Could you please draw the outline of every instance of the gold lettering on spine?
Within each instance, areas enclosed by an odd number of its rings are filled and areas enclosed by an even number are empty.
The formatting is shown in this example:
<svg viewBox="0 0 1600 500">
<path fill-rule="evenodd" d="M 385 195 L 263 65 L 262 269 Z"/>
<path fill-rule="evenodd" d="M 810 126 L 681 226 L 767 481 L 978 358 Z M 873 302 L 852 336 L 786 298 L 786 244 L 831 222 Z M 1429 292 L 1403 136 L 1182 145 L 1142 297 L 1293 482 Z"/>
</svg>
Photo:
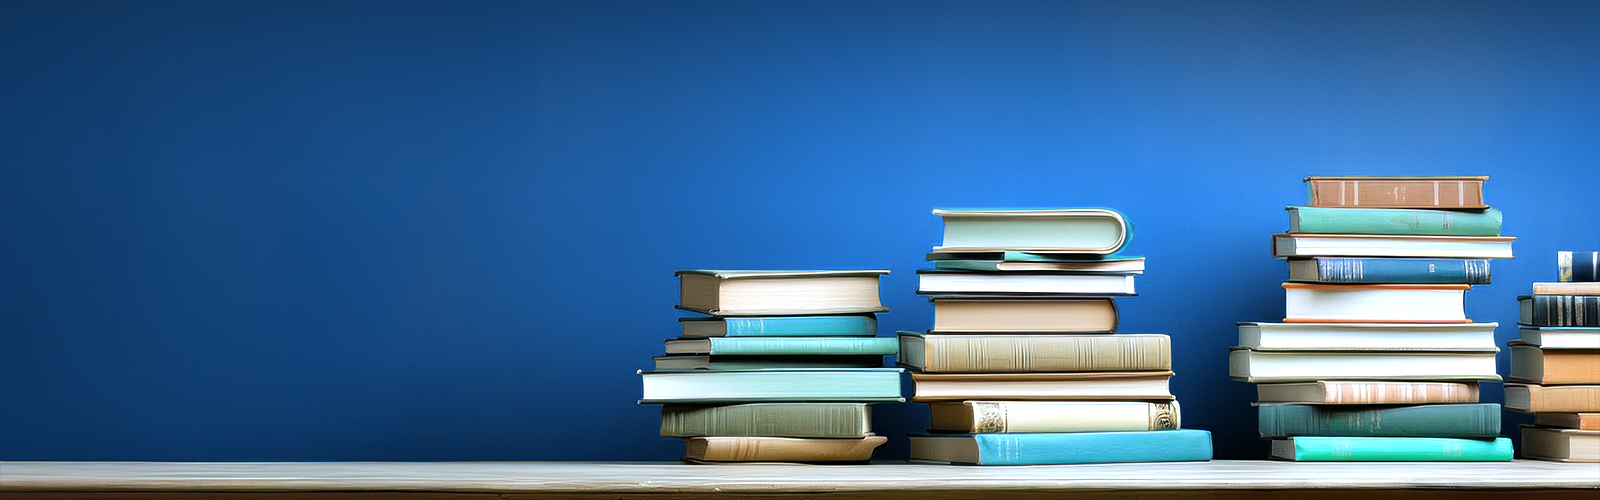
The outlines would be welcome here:
<svg viewBox="0 0 1600 500">
<path fill-rule="evenodd" d="M 1179 428 L 1179 418 L 1176 407 L 1176 403 L 1149 403 L 1149 426 L 1150 430 L 1175 430 Z"/>
<path fill-rule="evenodd" d="M 974 433 L 1006 433 L 1006 413 L 1002 403 L 983 403 L 976 402 L 971 403 L 974 419 Z"/>
</svg>

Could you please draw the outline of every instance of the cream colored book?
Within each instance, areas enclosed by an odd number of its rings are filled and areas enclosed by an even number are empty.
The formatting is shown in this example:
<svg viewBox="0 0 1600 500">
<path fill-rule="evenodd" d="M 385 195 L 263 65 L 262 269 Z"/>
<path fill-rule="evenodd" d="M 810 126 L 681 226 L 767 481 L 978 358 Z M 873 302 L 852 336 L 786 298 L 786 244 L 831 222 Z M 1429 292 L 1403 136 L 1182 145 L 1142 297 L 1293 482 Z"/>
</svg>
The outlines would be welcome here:
<svg viewBox="0 0 1600 500">
<path fill-rule="evenodd" d="M 869 460 L 874 450 L 888 441 L 884 436 L 870 435 L 862 438 L 795 438 L 773 437 L 696 437 L 686 439 L 686 460 L 696 462 L 863 462 Z"/>
<path fill-rule="evenodd" d="M 1446 403 L 1479 403 L 1479 384 L 1475 382 L 1408 382 L 1323 380 L 1314 382 L 1292 383 L 1269 383 L 1257 384 L 1259 403 L 1342 404 L 1423 404 Z"/>
<path fill-rule="evenodd" d="M 1590 463 L 1600 463 L 1600 431 L 1548 428 L 1544 427 L 1522 426 L 1522 458 L 1567 462 Z"/>
<path fill-rule="evenodd" d="M 763 403 L 720 405 L 683 405 L 669 404 L 662 407 L 660 433 L 662 437 L 735 436 L 856 438 L 871 435 L 870 407 L 866 403 Z"/>
<path fill-rule="evenodd" d="M 1171 369 L 1171 349 L 1169 337 L 1163 334 L 1073 335 L 1032 334 L 966 334 L 946 335 L 931 333 L 899 332 L 899 363 L 927 373 L 992 373 L 1135 371 L 1166 371 Z"/>
<path fill-rule="evenodd" d="M 1171 430 L 1180 428 L 1180 413 L 1177 401 L 1166 403 L 1099 401 L 961 401 L 963 402 L 930 403 L 931 431 L 965 433 L 1032 433 Z"/>
<path fill-rule="evenodd" d="M 1550 427 L 1586 430 L 1600 430 L 1600 413 L 1552 412 L 1537 413 L 1535 424 L 1542 427 Z"/>
<path fill-rule="evenodd" d="M 934 330 L 940 332 L 1057 332 L 1111 333 L 1116 330 L 1118 316 L 1114 301 L 1108 298 L 1070 299 L 984 299 L 935 297 L 932 301 L 934 308 Z"/>
<path fill-rule="evenodd" d="M 758 316 L 763 315 L 864 313 L 886 311 L 879 300 L 879 277 L 890 272 L 885 270 L 771 271 L 745 270 L 680 270 L 675 273 L 680 279 L 680 309 L 718 316 Z"/>
<path fill-rule="evenodd" d="M 916 402 L 976 400 L 1028 400 L 1061 401 L 1066 400 L 1153 401 L 1170 401 L 1174 399 L 1168 385 L 1172 371 L 1157 372 L 1099 372 L 1065 373 L 989 374 L 934 374 L 916 373 L 912 374 Z"/>
<path fill-rule="evenodd" d="M 1513 340 L 1509 345 L 1511 349 L 1511 367 L 1508 381 L 1547 385 L 1589 385 L 1600 384 L 1600 349 L 1546 349 Z"/>
<path fill-rule="evenodd" d="M 1600 282 L 1537 282 L 1533 284 L 1533 293 L 1541 295 L 1600 295 Z"/>
<path fill-rule="evenodd" d="M 1500 381 L 1500 376 L 1496 373 L 1495 350 L 1446 352 L 1377 350 L 1367 351 L 1294 351 L 1258 350 L 1235 348 L 1230 354 L 1230 374 L 1234 379 L 1250 382 L 1304 382 L 1345 379 L 1461 381 L 1473 380 L 1486 381 Z"/>
<path fill-rule="evenodd" d="M 1551 412 L 1600 412 L 1600 385 L 1547 386 L 1509 383 L 1505 385 L 1505 405 L 1508 409 L 1530 413 Z"/>
</svg>

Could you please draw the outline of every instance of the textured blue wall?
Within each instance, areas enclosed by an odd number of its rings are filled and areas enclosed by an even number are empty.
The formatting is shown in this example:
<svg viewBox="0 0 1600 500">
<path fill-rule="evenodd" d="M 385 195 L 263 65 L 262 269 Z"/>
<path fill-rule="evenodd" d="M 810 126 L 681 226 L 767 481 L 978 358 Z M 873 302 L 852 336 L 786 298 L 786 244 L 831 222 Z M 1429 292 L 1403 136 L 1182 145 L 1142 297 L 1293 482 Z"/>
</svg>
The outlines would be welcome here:
<svg viewBox="0 0 1600 500">
<path fill-rule="evenodd" d="M 1110 206 L 1126 212 L 1138 227 L 1129 251 L 1150 257 L 1139 298 L 1123 301 L 1124 331 L 1171 333 L 1185 426 L 1214 431 L 1219 458 L 1259 457 L 1249 385 L 1228 380 L 1225 362 L 1236 321 L 1280 319 L 1285 265 L 1269 257 L 1269 234 L 1287 227 L 1283 207 L 1303 201 L 1302 176 L 1491 174 L 1486 198 L 1502 210 L 1519 259 L 1494 265 L 1495 284 L 1468 293 L 1471 317 L 1501 323 L 1501 341 L 1514 336 L 1515 295 L 1553 276 L 1555 250 L 1600 246 L 1600 4 L 1590 2 L 976 3 L 279 3 L 0 2 L 0 459 L 151 460 L 358 460 L 675 459 L 682 444 L 656 437 L 656 407 L 635 407 L 640 369 L 676 329 L 674 268 L 885 268 L 883 330 L 927 328 L 931 308 L 913 292 L 923 253 L 941 237 L 933 206 Z M 897 439 L 881 457 L 905 456 L 903 434 L 926 423 L 923 406 L 887 405 L 878 410 L 878 430 Z"/>
</svg>

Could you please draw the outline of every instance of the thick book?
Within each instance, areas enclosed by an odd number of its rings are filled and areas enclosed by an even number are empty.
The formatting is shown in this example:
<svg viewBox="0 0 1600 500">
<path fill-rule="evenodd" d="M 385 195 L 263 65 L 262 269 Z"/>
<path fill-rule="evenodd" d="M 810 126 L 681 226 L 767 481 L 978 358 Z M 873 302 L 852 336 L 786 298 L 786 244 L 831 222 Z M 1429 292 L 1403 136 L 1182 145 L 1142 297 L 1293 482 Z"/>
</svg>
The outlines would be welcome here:
<svg viewBox="0 0 1600 500">
<path fill-rule="evenodd" d="M 1286 207 L 1290 217 L 1290 233 L 1349 234 L 1443 235 L 1448 236 L 1499 236 L 1502 224 L 1502 213 L 1492 208 L 1479 212 L 1406 209 L 1295 207 Z"/>
<path fill-rule="evenodd" d="M 988 273 L 925 269 L 917 271 L 920 281 L 918 293 L 928 295 L 1007 294 L 1113 296 L 1135 295 L 1134 275 L 1057 273 L 1033 272 L 1010 272 Z"/>
<path fill-rule="evenodd" d="M 1478 382 L 1411 382 L 1336 380 L 1321 380 L 1313 382 L 1257 384 L 1259 403 L 1288 403 L 1342 405 L 1464 403 L 1478 403 L 1480 394 Z"/>
<path fill-rule="evenodd" d="M 1522 426 L 1522 458 L 1564 462 L 1587 463 L 1600 463 L 1600 431 L 1567 429 L 1530 426 Z"/>
<path fill-rule="evenodd" d="M 1513 259 L 1512 244 L 1515 237 L 1395 235 L 1280 233 L 1273 235 L 1274 258 L 1340 257 L 1396 257 L 1474 259 Z"/>
<path fill-rule="evenodd" d="M 1491 282 L 1489 261 L 1482 259 L 1371 258 L 1341 257 L 1314 257 L 1288 259 L 1289 281 L 1337 284 L 1381 284 L 1385 283 L 1406 284 L 1462 284 L 1483 285 Z"/>
<path fill-rule="evenodd" d="M 1509 438 L 1481 439 L 1421 437 L 1335 437 L 1305 436 L 1271 441 L 1271 458 L 1297 461 L 1512 461 L 1513 449 Z"/>
<path fill-rule="evenodd" d="M 887 442 L 887 437 L 874 435 L 855 439 L 831 438 L 745 437 L 720 436 L 714 437 L 695 437 L 686 439 L 686 461 L 711 463 L 726 462 L 864 462 L 869 460 L 874 450 Z"/>
<path fill-rule="evenodd" d="M 1593 282 L 1600 281 L 1600 251 L 1558 251 L 1558 281 L 1565 282 Z"/>
<path fill-rule="evenodd" d="M 897 368 L 861 368 L 857 369 L 784 369 L 705 371 L 674 371 L 640 372 L 643 383 L 643 396 L 639 404 L 690 403 L 794 402 L 900 402 L 900 375 L 904 370 Z"/>
<path fill-rule="evenodd" d="M 1180 428 L 1180 410 L 1177 402 L 1053 401 L 962 401 L 929 404 L 930 414 L 930 432 L 973 433 L 996 433 L 1087 432 L 1172 430 Z"/>
<path fill-rule="evenodd" d="M 716 316 L 757 316 L 778 315 L 868 313 L 887 311 L 879 299 L 879 277 L 890 272 L 886 270 L 806 271 L 703 270 L 680 270 L 675 273 L 680 279 L 680 309 Z"/>
<path fill-rule="evenodd" d="M 1600 385 L 1584 385 L 1550 386 L 1510 383 L 1504 385 L 1506 408 L 1527 413 L 1560 412 L 1582 413 L 1593 412 L 1600 412 Z"/>
<path fill-rule="evenodd" d="M 870 406 L 864 403 L 754 403 L 727 405 L 662 405 L 660 436 L 665 437 L 734 436 L 860 438 L 871 434 Z"/>
<path fill-rule="evenodd" d="M 1429 324 L 1395 323 L 1275 323 L 1243 322 L 1238 324 L 1240 347 L 1259 349 L 1337 350 L 1401 349 L 1406 350 L 1491 350 L 1498 347 L 1493 335 L 1498 323 Z"/>
<path fill-rule="evenodd" d="M 1488 176 L 1438 176 L 1434 177 L 1382 176 L 1313 176 L 1305 178 L 1308 191 L 1308 205 L 1315 207 L 1414 208 L 1463 209 L 1487 209 L 1482 196 L 1482 187 Z"/>
<path fill-rule="evenodd" d="M 1357 285 L 1333 285 L 1287 282 L 1282 284 L 1286 298 L 1286 323 L 1332 323 L 1339 322 L 1362 323 L 1385 322 L 1410 323 L 1471 323 L 1464 311 L 1464 295 L 1470 285 L 1379 284 Z"/>
<path fill-rule="evenodd" d="M 1171 369 L 1171 346 L 1169 336 L 1161 334 L 1071 335 L 1045 334 L 968 334 L 946 335 L 934 333 L 899 332 L 900 364 L 927 373 L 1091 372 L 1114 371 L 1167 371 Z"/>
<path fill-rule="evenodd" d="M 1102 260 L 1070 259 L 1024 259 L 1018 256 L 1019 252 L 1006 252 L 1000 255 L 988 254 L 951 254 L 933 253 L 927 254 L 929 260 L 933 262 L 935 269 L 982 271 L 1064 271 L 1092 273 L 1141 274 L 1145 268 L 1145 257 L 1126 257 L 1108 256 Z M 944 258 L 950 256 L 963 256 L 965 255 L 991 256 L 990 259 L 971 258 L 967 259 Z M 1020 254 L 1024 256 L 1040 257 L 1040 254 Z"/>
<path fill-rule="evenodd" d="M 835 355 L 735 356 L 688 354 L 678 354 L 652 357 L 656 371 L 709 370 L 744 370 L 802 368 L 866 368 L 883 367 L 884 359 L 882 355 Z"/>
<path fill-rule="evenodd" d="M 878 330 L 875 316 L 868 315 L 812 316 L 725 317 L 691 317 L 679 318 L 682 329 L 682 337 L 690 338 L 705 337 L 748 337 L 819 336 L 874 336 Z"/>
<path fill-rule="evenodd" d="M 1519 323 L 1524 325 L 1546 327 L 1600 327 L 1600 296 L 1564 295 L 1527 295 L 1519 297 L 1520 313 Z"/>
<path fill-rule="evenodd" d="M 1600 413 L 1558 412 L 1544 412 L 1536 414 L 1535 424 L 1539 426 L 1561 428 L 1587 430 L 1600 430 Z"/>
<path fill-rule="evenodd" d="M 1600 385 L 1600 349 L 1563 349 L 1543 348 L 1515 341 L 1508 343 L 1511 350 L 1511 367 L 1508 380 L 1515 382 L 1545 385 Z"/>
<path fill-rule="evenodd" d="M 960 298 L 934 297 L 932 301 L 934 308 L 933 330 L 944 332 L 1024 332 L 1083 333 L 1110 333 L 1115 331 L 1118 323 L 1118 313 L 1114 300 L 1107 298 L 1074 298 L 1070 299 L 1050 298 L 1019 299 L 1015 298 Z"/>
<path fill-rule="evenodd" d="M 1114 210 L 1099 208 L 1065 208 L 1061 209 L 935 209 L 933 214 L 941 217 L 945 226 L 943 243 L 933 250 L 939 253 L 1005 251 L 1031 251 L 1104 255 L 1113 254 L 1128 242 L 1132 234 L 1131 226 L 1122 214 Z"/>
<path fill-rule="evenodd" d="M 1600 295 L 1600 282 L 1535 282 L 1532 287 L 1534 295 Z"/>
<path fill-rule="evenodd" d="M 1165 431 L 1008 434 L 911 435 L 910 461 L 980 465 L 1040 465 L 1106 463 L 1206 461 L 1212 458 L 1211 433 L 1201 430 L 1169 430 Z"/>
<path fill-rule="evenodd" d="M 1158 372 L 1100 372 L 1001 374 L 939 374 L 913 373 L 914 394 L 913 402 L 925 402 L 975 400 L 1007 400 L 1060 401 L 1081 400 L 1166 402 L 1174 399 L 1169 388 L 1170 371 Z"/>
<path fill-rule="evenodd" d="M 896 339 L 884 337 L 712 337 L 688 339 L 669 339 L 664 341 L 666 354 L 746 355 L 894 355 L 899 347 Z"/>
<path fill-rule="evenodd" d="M 1274 351 L 1236 348 L 1230 352 L 1230 376 L 1237 380 L 1252 382 L 1308 382 L 1322 380 L 1362 379 L 1379 380 L 1468 381 L 1500 381 L 1500 376 L 1496 372 L 1495 351 Z"/>
<path fill-rule="evenodd" d="M 1600 349 L 1600 327 L 1541 327 L 1521 326 L 1520 331 L 1520 339 L 1527 344 L 1551 348 L 1576 349 Z"/>
<path fill-rule="evenodd" d="M 1433 404 L 1409 406 L 1323 405 L 1291 404 L 1263 404 L 1258 406 L 1258 430 L 1261 438 L 1270 439 L 1303 436 L 1428 437 L 1480 438 L 1495 438 L 1501 431 L 1500 404 L 1481 403 L 1477 404 Z"/>
</svg>

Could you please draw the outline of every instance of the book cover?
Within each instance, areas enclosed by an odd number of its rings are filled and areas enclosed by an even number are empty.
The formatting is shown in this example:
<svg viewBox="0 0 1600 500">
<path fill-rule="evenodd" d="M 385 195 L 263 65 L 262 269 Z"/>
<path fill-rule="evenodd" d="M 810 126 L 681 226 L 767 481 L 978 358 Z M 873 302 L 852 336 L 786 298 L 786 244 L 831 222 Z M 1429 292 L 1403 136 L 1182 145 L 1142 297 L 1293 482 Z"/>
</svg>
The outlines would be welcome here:
<svg viewBox="0 0 1600 500">
<path fill-rule="evenodd" d="M 1074 335 L 1034 334 L 968 334 L 948 335 L 899 332 L 901 351 L 898 363 L 928 373 L 1092 372 L 1105 371 L 1166 371 L 1171 369 L 1171 348 L 1169 336 L 1161 334 Z"/>
<path fill-rule="evenodd" d="M 640 372 L 643 384 L 643 396 L 639 404 L 688 403 L 801 402 L 900 402 L 900 375 L 904 370 L 897 368 L 860 368 L 856 369 L 775 369 L 757 370 Z"/>
<path fill-rule="evenodd" d="M 771 355 L 894 355 L 898 350 L 898 343 L 895 338 L 879 337 L 711 337 L 692 339 L 669 339 L 664 341 L 666 354 L 701 354 L 737 356 Z"/>
<path fill-rule="evenodd" d="M 686 461 L 696 462 L 864 462 L 870 459 L 874 450 L 888 441 L 884 436 L 868 436 L 854 439 L 836 438 L 741 437 L 712 437 L 695 437 L 686 439 Z"/>
<path fill-rule="evenodd" d="M 1564 295 L 1526 295 L 1519 297 L 1520 315 L 1519 323 L 1523 325 L 1545 327 L 1600 327 L 1600 296 Z"/>
<path fill-rule="evenodd" d="M 1272 458 L 1299 461 L 1510 461 L 1514 457 L 1510 440 L 1502 437 L 1490 440 L 1480 439 L 1418 437 L 1334 437 L 1304 436 L 1272 441 Z"/>
<path fill-rule="evenodd" d="M 679 317 L 684 337 L 723 337 L 766 336 L 874 336 L 877 331 L 877 323 L 874 315 L 867 315 L 734 317 Z"/>
<path fill-rule="evenodd" d="M 866 368 L 883 367 L 884 359 L 882 355 L 832 355 L 734 356 L 691 354 L 676 354 L 652 357 L 657 371 L 708 370 L 747 370 L 801 368 Z"/>
<path fill-rule="evenodd" d="M 1491 282 L 1489 261 L 1484 259 L 1371 258 L 1337 257 L 1289 258 L 1289 277 L 1290 281 L 1337 284 L 1382 284 L 1386 283 L 1405 284 L 1462 284 L 1483 285 Z"/>
<path fill-rule="evenodd" d="M 888 311 L 879 301 L 878 286 L 879 278 L 890 272 L 886 270 L 817 270 L 795 271 L 763 270 L 720 270 L 688 269 L 675 272 L 680 280 L 680 301 L 676 308 L 716 316 L 827 315 L 833 314 L 870 313 Z"/>
<path fill-rule="evenodd" d="M 911 435 L 911 460 L 917 462 L 952 463 L 979 465 L 1031 465 L 1195 461 L 1211 460 L 1212 446 L 1210 433 L 1202 430 L 1169 430 L 1165 431 L 1005 434 L 930 435 Z"/>
<path fill-rule="evenodd" d="M 1543 427 L 1549 427 L 1600 431 L 1600 413 L 1556 412 L 1543 412 L 1536 414 L 1535 425 Z"/>
<path fill-rule="evenodd" d="M 1419 208 L 1464 209 L 1487 209 L 1482 196 L 1482 187 L 1488 176 L 1392 177 L 1368 176 L 1305 177 L 1308 193 L 1308 205 L 1315 207 Z"/>
<path fill-rule="evenodd" d="M 1115 331 L 1119 318 L 1114 300 L 1107 298 L 971 298 L 933 297 L 934 315 L 933 330 L 944 332 L 1034 332 L 1057 333 L 1110 333 Z"/>
<path fill-rule="evenodd" d="M 1600 385 L 1582 385 L 1552 386 L 1512 383 L 1508 383 L 1504 385 L 1506 407 L 1513 410 L 1531 413 L 1552 412 L 1600 412 Z"/>
<path fill-rule="evenodd" d="M 1499 435 L 1501 427 L 1501 408 L 1499 404 L 1434 404 L 1410 406 L 1378 406 L 1283 404 L 1263 404 L 1258 406 L 1258 429 L 1261 437 L 1269 439 L 1297 436 L 1494 438 Z"/>
<path fill-rule="evenodd" d="M 1023 273 L 987 273 L 930 269 L 917 270 L 919 278 L 918 294 L 932 295 L 997 294 L 1081 295 L 1088 296 L 1124 296 L 1136 294 L 1134 286 L 1135 275 L 1056 273 L 1035 272 Z"/>
<path fill-rule="evenodd" d="M 1132 238 L 1132 228 L 1122 214 L 1114 210 L 1099 208 L 1066 208 L 1062 209 L 934 209 L 933 214 L 941 217 L 944 224 L 944 242 L 933 250 L 938 253 L 1001 251 L 1028 251 L 1106 255 L 1114 254 Z"/>
<path fill-rule="evenodd" d="M 1071 260 L 1053 259 L 1015 260 L 1014 252 L 1008 252 L 995 259 L 965 259 L 931 258 L 935 255 L 943 256 L 964 254 L 928 254 L 933 262 L 935 269 L 981 271 L 1063 271 L 1089 273 L 1141 274 L 1145 268 L 1144 257 L 1123 258 L 1109 257 L 1103 260 Z M 1037 254 L 1021 254 L 1038 257 Z"/>
<path fill-rule="evenodd" d="M 662 406 L 660 434 L 664 437 L 731 436 L 862 438 L 871 434 L 870 406 L 864 403 L 753 403 L 715 406 L 670 404 Z"/>
<path fill-rule="evenodd" d="M 1131 401 L 1127 402 L 1107 401 L 962 401 L 954 402 L 930 403 L 930 431 L 965 433 L 1015 433 L 1141 431 L 1172 430 L 1180 428 L 1180 410 L 1177 401 L 1156 403 Z"/>
<path fill-rule="evenodd" d="M 1334 285 L 1286 282 L 1281 285 L 1285 290 L 1285 323 L 1307 322 L 1316 323 L 1348 322 L 1357 323 L 1390 322 L 1419 323 L 1471 323 L 1464 313 L 1464 294 L 1471 286 L 1456 284 L 1384 284 Z"/>
<path fill-rule="evenodd" d="M 1286 208 L 1290 216 L 1290 233 L 1353 234 L 1439 235 L 1456 236 L 1499 236 L 1502 224 L 1502 213 L 1492 208 L 1478 212 L 1439 210 L 1350 208 L 1292 207 Z"/>
<path fill-rule="evenodd" d="M 1026 400 L 1062 401 L 1075 400 L 1167 402 L 1174 399 L 1168 385 L 1172 372 L 1078 372 L 1074 373 L 978 374 L 944 374 L 912 373 L 916 402 L 975 400 Z"/>
<path fill-rule="evenodd" d="M 1479 399 L 1479 384 L 1475 382 L 1407 382 L 1385 381 L 1318 380 L 1313 382 L 1287 383 L 1263 383 L 1257 385 L 1259 403 L 1289 403 L 1343 405 L 1403 404 L 1455 403 L 1477 403 Z"/>
<path fill-rule="evenodd" d="M 1600 251 L 1558 251 L 1558 282 L 1593 282 L 1600 281 Z"/>
</svg>

